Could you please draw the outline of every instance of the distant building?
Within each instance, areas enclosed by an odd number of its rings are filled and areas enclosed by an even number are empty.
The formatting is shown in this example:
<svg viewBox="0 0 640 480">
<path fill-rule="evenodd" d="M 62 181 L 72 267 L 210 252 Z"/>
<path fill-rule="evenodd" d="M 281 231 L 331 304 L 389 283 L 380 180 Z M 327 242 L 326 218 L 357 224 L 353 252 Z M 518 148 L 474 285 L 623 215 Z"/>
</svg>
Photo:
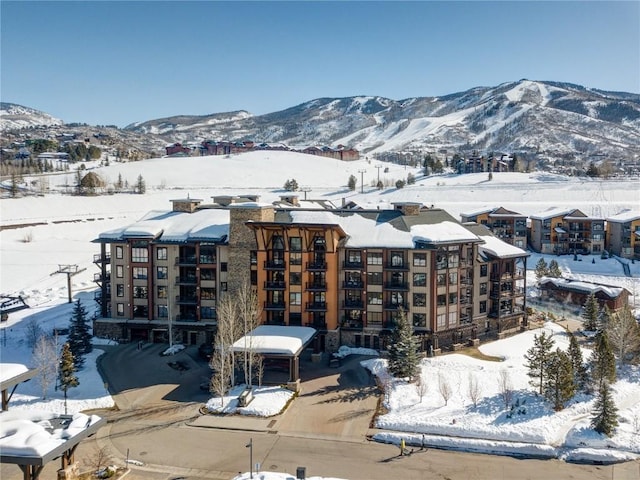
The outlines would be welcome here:
<svg viewBox="0 0 640 480">
<path fill-rule="evenodd" d="M 627 210 L 607 218 L 607 248 L 610 253 L 624 258 L 640 260 L 640 211 Z"/>
<path fill-rule="evenodd" d="M 551 208 L 540 213 L 530 216 L 531 221 L 530 246 L 534 251 L 545 254 L 599 254 L 605 249 L 605 237 L 604 218 L 590 217 L 577 209 L 557 208 Z"/>
<path fill-rule="evenodd" d="M 625 304 L 627 306 L 630 292 L 624 288 L 584 281 L 561 278 L 552 278 L 544 277 L 539 282 L 539 287 L 542 299 L 550 299 L 562 303 L 566 303 L 577 306 L 583 306 L 590 294 L 594 294 L 600 308 L 607 307 L 612 311 L 619 311 Z"/>
<path fill-rule="evenodd" d="M 192 150 L 191 148 L 182 145 L 180 142 L 169 144 L 165 146 L 166 154 L 168 156 L 190 155 Z"/>
<path fill-rule="evenodd" d="M 460 214 L 462 222 L 475 222 L 485 226 L 492 231 L 495 236 L 508 243 L 523 249 L 527 249 L 527 216 L 522 214 L 508 210 L 503 207 L 485 208 L 478 210 Z"/>
</svg>

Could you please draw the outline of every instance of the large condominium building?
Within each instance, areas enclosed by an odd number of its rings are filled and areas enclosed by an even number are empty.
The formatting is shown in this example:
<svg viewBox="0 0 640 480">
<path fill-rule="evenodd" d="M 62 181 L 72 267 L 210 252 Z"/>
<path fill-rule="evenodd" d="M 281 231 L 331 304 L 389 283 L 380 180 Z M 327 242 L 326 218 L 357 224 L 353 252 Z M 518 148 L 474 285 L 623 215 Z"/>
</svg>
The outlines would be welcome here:
<svg viewBox="0 0 640 480">
<path fill-rule="evenodd" d="M 531 248 L 538 252 L 545 254 L 599 254 L 605 249 L 605 240 L 604 219 L 588 216 L 578 209 L 552 208 L 538 214 L 530 216 L 531 221 L 530 244 Z"/>
<path fill-rule="evenodd" d="M 610 253 L 617 255 L 624 258 L 635 259 L 640 259 L 640 211 L 627 210 L 607 218 L 607 247 Z"/>
<path fill-rule="evenodd" d="M 385 348 L 399 312 L 406 313 L 424 350 L 430 351 L 503 335 L 526 325 L 525 276 L 527 253 L 498 239 L 481 224 L 460 224 L 446 212 L 416 203 L 400 203 L 386 210 L 308 209 L 293 205 L 285 207 L 258 203 L 253 198 L 246 202 L 206 205 L 191 199 L 173 201 L 173 212 L 152 212 L 131 226 L 100 234 L 101 253 L 95 257 L 100 268 L 102 316 L 95 321 L 96 334 L 118 338 L 163 341 L 170 332 L 179 341 L 189 344 L 211 341 L 216 326 L 216 305 L 220 297 L 250 283 L 256 290 L 264 324 L 314 327 L 318 331 L 313 348 L 334 351 L 341 345 Z"/>
</svg>

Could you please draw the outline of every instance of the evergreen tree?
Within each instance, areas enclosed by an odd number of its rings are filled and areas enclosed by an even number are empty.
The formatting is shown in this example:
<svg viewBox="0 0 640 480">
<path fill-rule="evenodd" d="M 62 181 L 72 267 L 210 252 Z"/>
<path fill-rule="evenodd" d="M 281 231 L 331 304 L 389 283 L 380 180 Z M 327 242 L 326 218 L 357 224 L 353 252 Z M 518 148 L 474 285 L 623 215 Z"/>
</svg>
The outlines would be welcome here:
<svg viewBox="0 0 640 480">
<path fill-rule="evenodd" d="M 548 276 L 549 272 L 548 266 L 546 262 L 543 257 L 541 257 L 536 264 L 535 271 L 536 277 L 539 281 L 542 277 Z"/>
<path fill-rule="evenodd" d="M 610 345 L 607 333 L 605 331 L 597 333 L 595 344 L 590 360 L 592 379 L 598 390 L 604 383 L 613 383 L 616 379 L 615 357 Z"/>
<path fill-rule="evenodd" d="M 141 174 L 137 178 L 135 190 L 137 194 L 145 194 L 146 192 L 146 184 Z"/>
<path fill-rule="evenodd" d="M 405 184 L 404 180 L 400 180 L 402 179 L 398 180 L 397 180 L 395 184 L 396 188 L 399 189 L 403 188 L 405 185 Z"/>
<path fill-rule="evenodd" d="M 74 362 L 74 358 L 70 348 L 69 343 L 65 343 L 61 353 L 61 357 L 59 362 L 58 379 L 59 388 L 63 391 L 64 395 L 65 416 L 67 413 L 67 393 L 70 388 L 78 387 L 79 381 L 76 375 L 75 376 L 76 368 Z"/>
<path fill-rule="evenodd" d="M 433 166 L 433 172 L 436 173 L 443 173 L 444 169 L 442 162 L 438 158 Z"/>
<path fill-rule="evenodd" d="M 355 176 L 351 174 L 348 180 L 348 187 L 350 191 L 354 191 L 356 187 L 357 184 L 357 180 Z"/>
<path fill-rule="evenodd" d="M 115 184 L 115 190 L 118 192 L 122 191 L 122 190 L 124 187 L 124 185 L 121 173 L 119 173 L 118 176 L 118 178 Z"/>
<path fill-rule="evenodd" d="M 416 376 L 418 369 L 419 361 L 417 340 L 414 338 L 412 326 L 408 319 L 405 311 L 401 307 L 397 314 L 395 327 L 393 331 L 389 348 L 388 367 L 390 373 L 398 378 L 404 378 L 408 377 L 411 379 Z"/>
<path fill-rule="evenodd" d="M 407 178 L 406 183 L 409 185 L 415 184 L 415 176 L 411 173 L 410 172 L 407 176 Z"/>
<path fill-rule="evenodd" d="M 10 185 L 10 194 L 12 198 L 16 198 L 18 196 L 19 188 L 19 178 L 17 174 L 13 173 L 11 174 Z"/>
<path fill-rule="evenodd" d="M 611 394 L 611 390 L 609 385 L 606 381 L 601 384 L 596 398 L 591 425 L 594 430 L 610 437 L 618 423 L 617 416 L 617 408 Z"/>
<path fill-rule="evenodd" d="M 590 331 L 595 331 L 598 327 L 599 307 L 594 293 L 591 293 L 587 298 L 583 306 L 582 315 L 581 315 L 584 320 L 583 325 L 584 329 Z"/>
<path fill-rule="evenodd" d="M 69 346 L 74 358 L 74 362 L 77 369 L 82 368 L 84 361 L 84 355 L 92 351 L 91 335 L 89 325 L 89 320 L 87 312 L 85 308 L 78 299 L 74 305 L 70 322 L 68 341 Z"/>
<path fill-rule="evenodd" d="M 542 334 L 534 336 L 534 345 L 528 350 L 524 356 L 528 370 L 528 374 L 531 378 L 530 383 L 533 387 L 538 387 L 540 395 L 543 391 L 545 385 L 547 374 L 547 364 L 549 359 L 555 342 L 551 336 L 547 336 L 546 332 L 542 330 Z"/>
<path fill-rule="evenodd" d="M 586 175 L 592 177 L 598 177 L 600 174 L 598 167 L 592 162 L 591 162 L 586 172 Z"/>
<path fill-rule="evenodd" d="M 555 410 L 558 411 L 563 409 L 567 401 L 571 399 L 575 393 L 574 373 L 571 360 L 567 354 L 557 347 L 556 351 L 551 353 L 547 361 L 546 367 L 547 373 L 544 388 L 544 395 L 546 399 L 552 402 Z"/>
<path fill-rule="evenodd" d="M 581 349 L 574 334 L 569 331 L 569 337 L 570 341 L 567 353 L 569 356 L 573 369 L 573 373 L 574 383 L 577 390 L 584 391 L 588 388 L 588 372 L 585 363 L 584 363 Z"/>
<path fill-rule="evenodd" d="M 562 276 L 562 272 L 557 261 L 554 259 L 550 261 L 549 266 L 549 276 L 556 278 L 561 278 Z"/>
</svg>

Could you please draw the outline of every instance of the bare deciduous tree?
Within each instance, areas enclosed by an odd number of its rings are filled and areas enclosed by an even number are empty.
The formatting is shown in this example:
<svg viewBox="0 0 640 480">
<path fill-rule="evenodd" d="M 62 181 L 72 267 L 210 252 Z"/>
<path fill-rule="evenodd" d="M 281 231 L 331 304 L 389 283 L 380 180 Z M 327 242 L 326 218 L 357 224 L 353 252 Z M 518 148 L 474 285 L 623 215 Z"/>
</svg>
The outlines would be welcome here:
<svg viewBox="0 0 640 480">
<path fill-rule="evenodd" d="M 83 464 L 90 468 L 94 473 L 102 469 L 108 465 L 110 461 L 110 456 L 108 452 L 108 448 L 105 446 L 101 447 L 95 446 L 93 450 L 87 455 L 83 459 Z"/>
<path fill-rule="evenodd" d="M 428 391 L 428 383 L 425 372 L 421 371 L 419 375 L 416 378 L 415 387 L 421 403 L 422 403 L 424 397 Z"/>
<path fill-rule="evenodd" d="M 445 402 L 445 407 L 448 403 L 448 400 L 452 397 L 452 387 L 448 381 L 440 371 L 438 377 L 438 385 L 439 391 Z"/>
<path fill-rule="evenodd" d="M 618 312 L 614 313 L 608 312 L 607 333 L 612 347 L 620 365 L 630 362 L 634 358 L 640 355 L 640 327 L 633 314 L 629 305 L 627 304 Z"/>
<path fill-rule="evenodd" d="M 482 394 L 482 389 L 481 385 L 476 376 L 470 371 L 468 377 L 467 391 L 468 397 L 476 408 Z"/>
<path fill-rule="evenodd" d="M 43 330 L 35 319 L 30 319 L 26 326 L 25 333 L 25 339 L 29 348 L 33 349 L 36 345 L 40 337 L 44 335 Z"/>
<path fill-rule="evenodd" d="M 259 325 L 261 313 L 258 302 L 257 294 L 248 282 L 245 282 L 235 294 L 235 298 L 240 324 L 242 329 L 243 335 L 247 336 L 247 343 L 243 355 L 243 363 L 245 383 L 248 387 L 252 387 L 255 351 L 257 347 L 256 341 L 252 335 L 247 335 L 251 332 Z"/>
<path fill-rule="evenodd" d="M 513 398 L 513 387 L 509 371 L 505 369 L 501 369 L 499 373 L 498 381 L 499 391 L 505 405 L 505 408 L 508 408 Z"/>
<path fill-rule="evenodd" d="M 211 391 L 220 397 L 221 405 L 224 408 L 224 397 L 229 387 L 233 385 L 234 381 L 234 372 L 233 355 L 229 349 L 239 335 L 237 306 L 235 301 L 231 295 L 224 295 L 220 301 L 217 308 L 217 331 L 210 363 L 213 372 L 210 383 L 210 387 Z"/>
<path fill-rule="evenodd" d="M 57 376 L 58 357 L 56 349 L 55 339 L 51 337 L 41 334 L 35 344 L 32 355 L 32 364 L 38 371 L 36 377 L 41 389 L 42 399 L 46 399 L 49 387 L 54 383 Z"/>
</svg>

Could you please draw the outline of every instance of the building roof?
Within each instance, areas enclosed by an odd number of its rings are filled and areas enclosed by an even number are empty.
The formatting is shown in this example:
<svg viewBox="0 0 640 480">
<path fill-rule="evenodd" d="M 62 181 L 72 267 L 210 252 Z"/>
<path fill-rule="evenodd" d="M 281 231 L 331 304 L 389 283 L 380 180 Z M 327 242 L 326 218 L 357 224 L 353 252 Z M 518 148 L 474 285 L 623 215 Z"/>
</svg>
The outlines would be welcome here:
<svg viewBox="0 0 640 480">
<path fill-rule="evenodd" d="M 127 226 L 101 233 L 96 242 L 124 241 L 131 238 L 143 238 L 152 239 L 159 242 L 176 243 L 185 243 L 191 241 L 225 242 L 229 233 L 229 211 L 225 209 L 202 209 L 192 213 L 168 211 L 152 211 L 148 213 L 138 221 Z"/>
<path fill-rule="evenodd" d="M 571 279 L 546 277 L 543 277 L 539 282 L 540 286 L 552 285 L 560 289 L 580 292 L 581 293 L 594 294 L 601 293 L 612 299 L 619 297 L 624 291 L 630 292 L 624 288 L 584 281 L 580 281 Z"/>
<path fill-rule="evenodd" d="M 636 210 L 627 209 L 622 211 L 615 215 L 606 218 L 607 222 L 623 223 L 632 222 L 630 221 L 640 220 L 640 211 Z"/>
<path fill-rule="evenodd" d="M 298 355 L 307 344 L 312 340 L 316 333 L 315 329 L 310 327 L 292 326 L 260 325 L 246 335 L 237 340 L 231 347 L 231 352 L 244 352 L 250 350 L 259 354 L 285 355 L 290 356 Z"/>
<path fill-rule="evenodd" d="M 563 217 L 568 215 L 572 213 L 575 209 L 571 208 L 561 207 L 552 207 L 537 214 L 530 215 L 531 219 L 539 220 L 543 220 L 550 219 L 556 217 Z"/>
</svg>

